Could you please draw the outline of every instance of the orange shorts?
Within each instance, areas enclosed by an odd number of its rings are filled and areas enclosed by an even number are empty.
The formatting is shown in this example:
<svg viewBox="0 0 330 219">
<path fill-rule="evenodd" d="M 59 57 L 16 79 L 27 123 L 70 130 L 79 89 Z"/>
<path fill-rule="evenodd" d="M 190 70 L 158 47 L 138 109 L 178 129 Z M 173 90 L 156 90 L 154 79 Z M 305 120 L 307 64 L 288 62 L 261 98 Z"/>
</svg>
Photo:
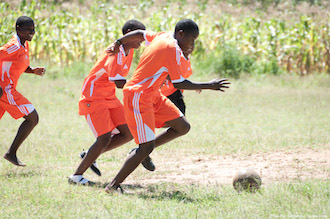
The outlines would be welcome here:
<svg viewBox="0 0 330 219">
<path fill-rule="evenodd" d="M 2 84 L 3 95 L 0 99 L 0 120 L 6 111 L 15 119 L 18 119 L 25 116 L 29 115 L 31 112 L 35 110 L 34 106 L 20 93 L 13 87 L 10 84 L 5 87 Z"/>
<path fill-rule="evenodd" d="M 169 99 L 159 92 L 151 94 L 145 94 L 136 92 L 124 91 L 124 104 L 126 121 L 129 128 L 135 140 L 136 144 L 140 144 L 148 142 L 155 140 L 155 128 L 159 128 L 164 126 L 165 122 L 173 120 L 182 117 L 183 115 L 180 111 Z"/>
<path fill-rule="evenodd" d="M 120 125 L 126 124 L 125 116 L 124 112 L 124 108 L 121 104 L 119 107 L 113 108 L 101 108 L 94 112 L 90 114 L 86 114 L 85 117 L 89 126 L 91 129 L 93 133 L 96 138 L 100 136 L 109 132 L 112 132 L 112 134 L 117 134 L 118 132 L 119 131 L 115 128 Z"/>
</svg>

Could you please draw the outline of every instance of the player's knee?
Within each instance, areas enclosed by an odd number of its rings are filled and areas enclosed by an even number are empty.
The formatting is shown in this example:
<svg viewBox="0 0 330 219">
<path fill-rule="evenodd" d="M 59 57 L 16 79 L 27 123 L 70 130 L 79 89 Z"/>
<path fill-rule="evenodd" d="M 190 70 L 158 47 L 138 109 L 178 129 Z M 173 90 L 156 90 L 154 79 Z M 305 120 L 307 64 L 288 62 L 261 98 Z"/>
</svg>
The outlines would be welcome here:
<svg viewBox="0 0 330 219">
<path fill-rule="evenodd" d="M 25 116 L 25 119 L 35 126 L 37 125 L 39 121 L 39 117 L 37 112 L 35 109 L 34 111 L 30 113 L 26 118 Z"/>
<path fill-rule="evenodd" d="M 111 137 L 111 132 L 109 132 L 107 133 L 102 135 L 97 138 L 97 140 L 101 145 L 105 145 L 106 146 L 110 144 L 112 136 Z"/>
<path fill-rule="evenodd" d="M 126 141 L 131 141 L 133 138 L 133 136 L 129 130 L 127 131 L 122 133 Z"/>
<path fill-rule="evenodd" d="M 129 133 L 126 134 L 128 135 L 125 135 L 127 141 L 131 141 L 133 139 L 133 135 L 129 132 Z"/>
<path fill-rule="evenodd" d="M 150 154 L 153 150 L 154 148 L 154 144 L 151 144 L 147 143 L 149 144 L 144 144 L 142 147 L 140 144 L 138 151 L 139 149 L 139 153 L 140 153 L 145 157 Z"/>
<path fill-rule="evenodd" d="M 181 135 L 184 135 L 188 133 L 190 129 L 190 124 L 187 122 L 185 122 L 181 124 L 178 130 Z"/>
</svg>

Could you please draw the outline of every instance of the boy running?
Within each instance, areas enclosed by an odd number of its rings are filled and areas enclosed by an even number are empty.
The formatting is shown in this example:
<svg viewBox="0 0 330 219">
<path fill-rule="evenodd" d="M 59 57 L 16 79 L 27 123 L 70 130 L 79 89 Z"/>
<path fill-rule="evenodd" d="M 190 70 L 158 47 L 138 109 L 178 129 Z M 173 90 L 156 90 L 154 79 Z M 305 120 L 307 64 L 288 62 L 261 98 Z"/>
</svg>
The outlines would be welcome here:
<svg viewBox="0 0 330 219">
<path fill-rule="evenodd" d="M 19 77 L 24 73 L 30 73 L 42 76 L 45 72 L 45 68 L 41 67 L 33 68 L 29 66 L 29 47 L 27 41 L 31 41 L 35 33 L 34 21 L 30 17 L 22 16 L 16 20 L 16 34 L 11 39 L 11 40 L 0 48 L 0 87 L 3 92 L 3 95 L 0 100 L 0 120 L 6 111 L 15 119 L 23 118 L 25 119 L 19 128 L 17 133 L 10 147 L 3 157 L 17 166 L 27 166 L 18 159 L 16 154 L 18 149 L 22 143 L 28 136 L 38 122 L 38 115 L 33 105 L 20 93 L 16 89 Z"/>
<path fill-rule="evenodd" d="M 149 40 L 150 44 L 145 50 L 142 55 L 139 63 L 131 79 L 124 85 L 124 104 L 126 120 L 129 128 L 135 140 L 139 147 L 129 154 L 121 169 L 109 185 L 104 189 L 107 193 L 118 189 L 127 176 L 134 171 L 141 162 L 152 152 L 155 147 L 159 146 L 187 133 L 190 129 L 190 125 L 182 113 L 170 100 L 160 93 L 160 88 L 167 77 L 169 76 L 175 88 L 193 90 L 208 89 L 224 91 L 230 83 L 225 79 L 216 79 L 209 82 L 193 82 L 186 80 L 183 76 L 180 66 L 182 53 L 186 53 L 194 47 L 194 43 L 200 33 L 197 24 L 189 19 L 185 19 L 178 22 L 175 28 L 174 35 L 169 33 L 154 33 L 152 38 Z M 143 40 L 148 32 L 144 31 L 136 31 L 128 34 L 117 40 L 112 49 L 115 53 L 118 49 L 118 44 L 125 43 L 138 39 Z M 155 129 L 165 125 L 170 127 L 155 137 Z"/>
<path fill-rule="evenodd" d="M 107 151 L 111 150 L 128 142 L 133 138 L 127 126 L 125 118 L 123 106 L 115 94 L 115 87 L 122 88 L 126 82 L 126 77 L 129 71 L 133 57 L 134 49 L 138 49 L 142 40 L 135 40 L 119 46 L 119 53 L 111 57 L 104 51 L 84 81 L 81 95 L 79 103 L 79 114 L 84 116 L 96 139 L 95 143 L 89 148 L 88 152 L 84 152 L 80 155 L 83 159 L 73 175 L 70 176 L 68 180 L 70 183 L 87 185 L 94 184 L 82 176 L 89 166 L 93 171 L 99 175 L 101 174 L 96 165 L 95 161 L 99 155 Z M 136 20 L 129 20 L 124 25 L 122 29 L 123 34 L 136 30 L 145 30 L 145 26 L 140 22 Z"/>
<path fill-rule="evenodd" d="M 174 86 L 169 77 L 168 76 L 161 87 L 161 93 L 174 103 L 176 107 L 178 107 L 181 112 L 182 112 L 184 116 L 185 114 L 186 107 L 184 102 L 182 92 L 183 94 L 183 90 L 177 89 Z M 182 53 L 180 61 L 181 63 L 180 67 L 182 71 L 182 75 L 186 80 L 192 73 L 191 63 L 189 57 L 189 56 L 192 52 L 194 48 L 193 48 L 186 53 Z M 150 171 L 154 171 L 156 167 L 155 166 L 150 156 L 149 155 L 140 163 L 144 166 L 143 167 Z M 131 153 L 138 148 L 134 148 L 129 152 Z M 198 93 L 202 91 L 200 90 L 196 90 Z M 157 146 L 157 141 L 156 144 Z"/>
</svg>

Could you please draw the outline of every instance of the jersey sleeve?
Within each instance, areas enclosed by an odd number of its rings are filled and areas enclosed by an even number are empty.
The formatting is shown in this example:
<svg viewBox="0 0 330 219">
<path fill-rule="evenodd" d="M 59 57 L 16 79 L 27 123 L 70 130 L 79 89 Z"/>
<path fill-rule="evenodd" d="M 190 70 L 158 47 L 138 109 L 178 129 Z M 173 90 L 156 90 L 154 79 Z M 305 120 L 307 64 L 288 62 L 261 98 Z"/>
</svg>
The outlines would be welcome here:
<svg viewBox="0 0 330 219">
<path fill-rule="evenodd" d="M 9 47 L 5 45 L 6 46 L 0 47 L 0 60 L 2 60 L 10 57 L 15 55 L 19 50 L 19 47 L 15 44 L 14 44 L 10 46 Z"/>
<path fill-rule="evenodd" d="M 124 75 L 123 77 L 123 72 L 121 52 L 120 52 L 115 55 L 111 56 L 108 56 L 108 57 L 105 63 L 104 68 L 108 73 L 109 80 L 112 81 L 121 80 L 125 80 Z"/>
<path fill-rule="evenodd" d="M 169 54 L 169 58 L 170 56 L 168 67 L 167 65 L 169 75 L 172 82 L 173 83 L 180 83 L 184 81 L 185 79 L 183 76 L 182 70 L 181 67 L 181 51 L 178 45 L 176 43 L 174 48 L 171 49 L 171 54 Z"/>
<path fill-rule="evenodd" d="M 154 38 L 155 40 L 155 37 L 165 32 L 157 32 L 149 31 L 145 31 L 144 33 L 144 37 L 146 46 L 150 46 L 149 45 Z"/>
<path fill-rule="evenodd" d="M 180 59 L 182 60 L 181 63 L 182 76 L 187 79 L 187 78 L 191 76 L 193 72 L 192 69 L 190 60 L 188 60 L 183 57 Z"/>
</svg>

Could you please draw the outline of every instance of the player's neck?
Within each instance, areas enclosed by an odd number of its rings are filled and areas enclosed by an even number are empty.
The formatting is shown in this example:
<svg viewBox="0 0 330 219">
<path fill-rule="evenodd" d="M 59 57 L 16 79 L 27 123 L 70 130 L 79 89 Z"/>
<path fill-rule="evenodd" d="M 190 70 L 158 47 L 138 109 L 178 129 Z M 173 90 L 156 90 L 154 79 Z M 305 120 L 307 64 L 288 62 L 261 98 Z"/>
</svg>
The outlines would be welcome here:
<svg viewBox="0 0 330 219">
<path fill-rule="evenodd" d="M 123 45 L 124 53 L 125 51 L 125 55 L 126 57 L 129 53 L 131 48 L 125 45 Z"/>
<path fill-rule="evenodd" d="M 25 45 L 26 39 L 25 39 L 21 37 L 17 34 L 18 41 L 19 41 L 21 45 L 25 48 Z"/>
</svg>

